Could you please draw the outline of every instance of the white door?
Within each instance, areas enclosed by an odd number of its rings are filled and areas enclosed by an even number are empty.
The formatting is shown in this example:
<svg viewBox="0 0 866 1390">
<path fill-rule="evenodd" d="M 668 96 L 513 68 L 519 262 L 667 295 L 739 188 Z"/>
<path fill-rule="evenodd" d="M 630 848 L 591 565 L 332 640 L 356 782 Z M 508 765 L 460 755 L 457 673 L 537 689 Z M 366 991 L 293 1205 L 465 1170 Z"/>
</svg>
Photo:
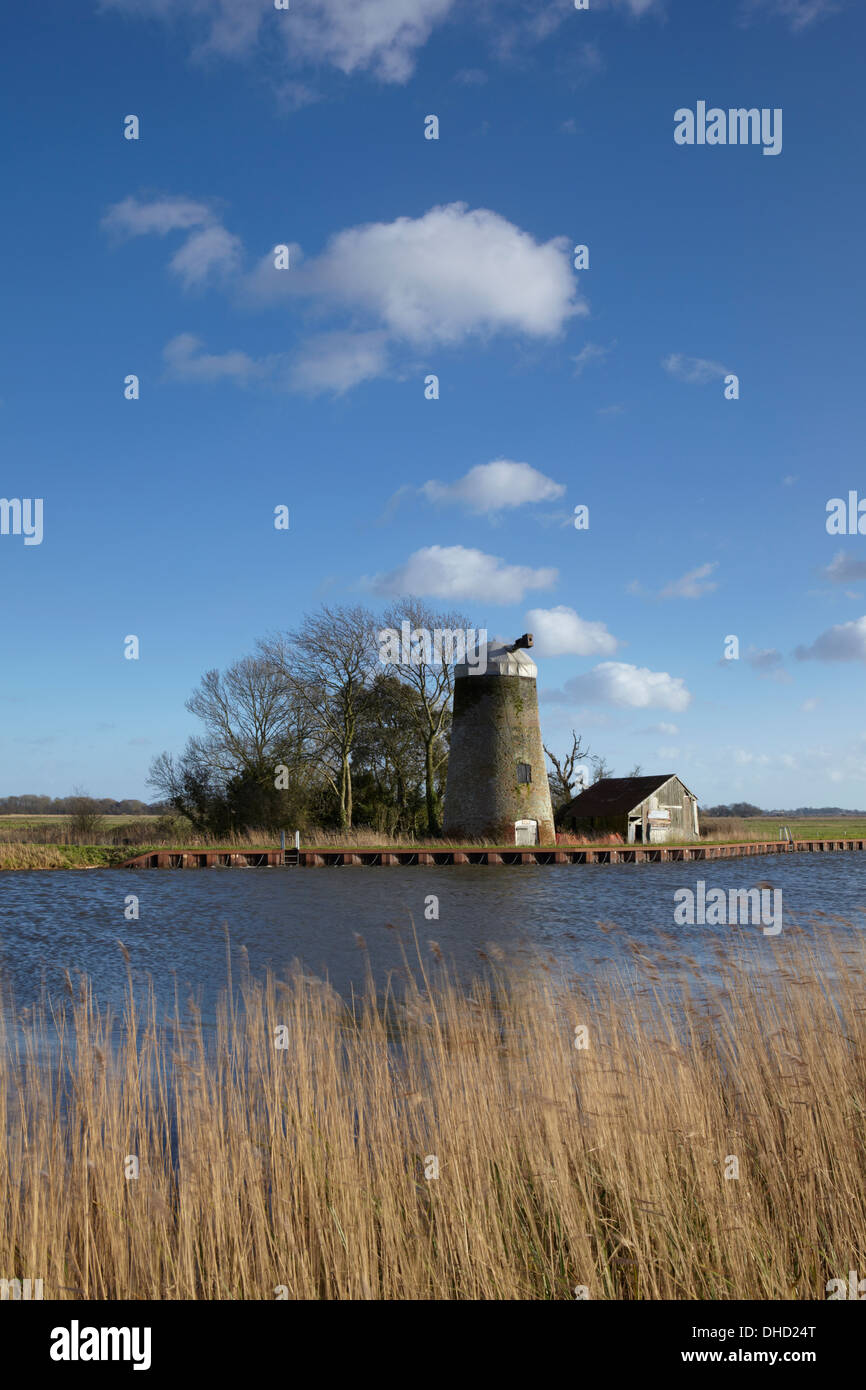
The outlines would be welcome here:
<svg viewBox="0 0 866 1390">
<path fill-rule="evenodd" d="M 519 820 L 515 822 L 515 845 L 534 845 L 538 843 L 538 823 L 534 820 Z"/>
</svg>

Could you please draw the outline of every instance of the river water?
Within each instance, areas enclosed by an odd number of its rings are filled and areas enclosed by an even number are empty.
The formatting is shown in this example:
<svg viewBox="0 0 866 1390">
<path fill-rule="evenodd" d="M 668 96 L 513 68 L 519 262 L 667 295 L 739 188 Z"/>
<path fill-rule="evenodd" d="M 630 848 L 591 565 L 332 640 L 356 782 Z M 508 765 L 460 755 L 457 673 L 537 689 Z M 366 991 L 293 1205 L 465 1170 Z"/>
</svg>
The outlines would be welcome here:
<svg viewBox="0 0 866 1390">
<path fill-rule="evenodd" d="M 0 981 L 5 995 L 11 985 L 19 1007 L 64 990 L 64 969 L 89 975 L 99 1004 L 121 1005 L 126 984 L 126 966 L 117 941 L 125 942 L 136 982 L 152 979 L 159 999 L 170 1009 L 176 986 L 181 1003 L 194 996 L 207 1020 L 226 981 L 227 934 L 235 966 L 245 946 L 252 974 L 262 976 L 268 967 L 281 974 L 297 958 L 309 974 L 325 977 L 344 995 L 362 984 L 368 966 L 379 983 L 402 965 L 401 945 L 416 964 L 415 935 L 425 964 L 438 950 L 462 979 L 480 971 L 486 958 L 560 966 L 590 980 L 627 966 L 630 946 L 652 947 L 664 932 L 667 961 L 681 959 L 688 970 L 711 970 L 715 947 L 745 952 L 756 968 L 771 961 L 775 941 L 760 926 L 676 926 L 674 892 L 683 888 L 747 889 L 766 882 L 782 892 L 783 933 L 799 926 L 818 942 L 846 942 L 866 921 L 866 854 L 799 854 L 709 862 L 607 866 L 265 869 L 130 872 L 111 870 L 0 873 Z M 138 897 L 138 921 L 124 918 L 127 895 Z"/>
</svg>

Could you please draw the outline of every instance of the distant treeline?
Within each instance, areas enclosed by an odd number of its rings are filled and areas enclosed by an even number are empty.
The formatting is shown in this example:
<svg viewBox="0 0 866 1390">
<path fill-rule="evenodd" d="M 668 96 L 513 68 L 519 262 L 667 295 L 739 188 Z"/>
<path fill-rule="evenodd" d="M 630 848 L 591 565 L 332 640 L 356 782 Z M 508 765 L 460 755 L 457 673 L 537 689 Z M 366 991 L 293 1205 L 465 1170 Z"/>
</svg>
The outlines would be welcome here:
<svg viewBox="0 0 866 1390">
<path fill-rule="evenodd" d="M 704 816 L 721 818 L 726 817 L 746 818 L 753 817 L 809 818 L 826 817 L 865 816 L 866 812 L 836 807 L 804 807 L 793 809 L 775 809 L 765 810 L 750 803 L 743 802 L 701 808 L 701 812 Z"/>
<path fill-rule="evenodd" d="M 165 803 L 149 803 L 136 799 L 115 800 L 110 798 L 94 798 L 77 795 L 55 798 L 43 795 L 0 796 L 0 815 L 78 815 L 82 808 L 82 802 L 86 801 L 89 810 L 98 815 L 111 816 L 115 815 L 134 816 L 164 813 Z"/>
</svg>

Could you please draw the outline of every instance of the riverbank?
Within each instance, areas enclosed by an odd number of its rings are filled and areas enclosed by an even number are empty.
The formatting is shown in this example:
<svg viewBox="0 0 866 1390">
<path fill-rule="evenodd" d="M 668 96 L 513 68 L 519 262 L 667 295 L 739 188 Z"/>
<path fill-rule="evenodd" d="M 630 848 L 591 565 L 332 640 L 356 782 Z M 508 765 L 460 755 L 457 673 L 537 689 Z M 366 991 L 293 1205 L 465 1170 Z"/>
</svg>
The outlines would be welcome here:
<svg viewBox="0 0 866 1390">
<path fill-rule="evenodd" d="M 680 967 L 635 948 L 632 978 L 588 987 L 583 977 L 490 970 L 456 987 L 436 961 L 382 995 L 340 997 L 324 980 L 301 972 L 244 981 L 210 1034 L 194 1010 L 165 1023 L 161 1009 L 129 993 L 123 1030 L 98 1010 L 84 978 L 62 999 L 24 1013 L 25 1050 L 0 1037 L 0 1097 L 8 1158 L 0 1171 L 0 1265 L 9 1277 L 39 1274 L 46 1299 L 676 1299 L 824 1299 L 828 1281 L 866 1267 L 866 1013 L 866 947 L 852 941 L 829 969 L 799 936 L 778 942 L 760 977 L 728 947 L 719 952 L 718 977 L 693 1004 Z M 32 1059 L 55 1055 L 62 1036 L 62 1065 L 44 1070 Z"/>
<path fill-rule="evenodd" d="M 477 845 L 450 847 L 435 842 L 410 849 L 337 850 L 324 847 L 285 852 L 269 847 L 181 848 L 163 847 L 147 849 L 129 859 L 128 848 L 97 846 L 0 846 L 0 870 L 91 869 L 95 868 L 156 869 L 367 867 L 478 865 L 489 866 L 698 862 L 750 856 L 775 856 L 781 854 L 859 852 L 866 850 L 866 838 L 763 842 L 751 840 L 733 844 L 696 841 L 650 845 L 594 844 L 523 848 L 511 845 L 480 849 Z"/>
</svg>

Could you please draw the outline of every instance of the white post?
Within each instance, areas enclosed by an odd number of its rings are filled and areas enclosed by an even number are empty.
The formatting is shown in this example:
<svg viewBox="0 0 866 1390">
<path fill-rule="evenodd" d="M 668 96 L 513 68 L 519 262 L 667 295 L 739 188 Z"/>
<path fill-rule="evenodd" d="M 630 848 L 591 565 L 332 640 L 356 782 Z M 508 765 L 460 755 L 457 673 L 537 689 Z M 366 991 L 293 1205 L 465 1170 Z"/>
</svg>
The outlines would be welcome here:
<svg viewBox="0 0 866 1390">
<path fill-rule="evenodd" d="M 300 851 L 300 831 L 296 830 L 295 833 L 295 847 L 296 851 Z"/>
</svg>

